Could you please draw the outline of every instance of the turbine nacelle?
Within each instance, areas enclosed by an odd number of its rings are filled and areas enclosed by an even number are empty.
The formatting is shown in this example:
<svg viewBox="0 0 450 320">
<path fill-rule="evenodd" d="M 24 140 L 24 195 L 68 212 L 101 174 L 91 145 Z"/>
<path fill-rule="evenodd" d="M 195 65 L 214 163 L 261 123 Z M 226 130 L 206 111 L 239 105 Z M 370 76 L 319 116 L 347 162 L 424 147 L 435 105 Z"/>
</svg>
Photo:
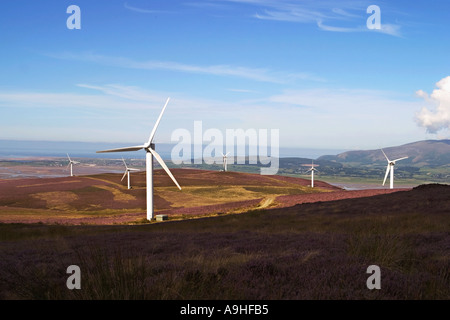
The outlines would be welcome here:
<svg viewBox="0 0 450 320">
<path fill-rule="evenodd" d="M 79 164 L 80 162 L 72 160 L 71 159 L 69 155 L 67 153 L 67 156 L 69 160 L 69 165 L 72 164 Z"/>
<path fill-rule="evenodd" d="M 311 168 L 306 171 L 306 172 L 313 171 L 318 171 L 314 166 L 313 161 L 312 160 Z"/>
</svg>

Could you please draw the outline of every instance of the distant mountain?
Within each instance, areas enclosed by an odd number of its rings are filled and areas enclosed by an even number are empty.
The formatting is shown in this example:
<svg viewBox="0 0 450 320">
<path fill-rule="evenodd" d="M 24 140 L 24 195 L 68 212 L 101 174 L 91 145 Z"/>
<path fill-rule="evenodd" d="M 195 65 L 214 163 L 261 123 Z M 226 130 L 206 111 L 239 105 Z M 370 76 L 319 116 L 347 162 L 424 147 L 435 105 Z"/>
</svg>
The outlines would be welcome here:
<svg viewBox="0 0 450 320">
<path fill-rule="evenodd" d="M 408 159 L 402 160 L 402 164 L 415 167 L 430 166 L 430 167 L 445 166 L 450 166 L 450 139 L 446 139 L 442 140 L 427 140 L 410 143 L 399 146 L 383 148 L 384 151 L 391 161 L 401 157 L 408 156 Z M 348 151 L 335 155 L 328 155 L 322 156 L 317 159 L 319 161 L 330 161 L 340 163 L 350 163 L 362 165 L 371 165 L 387 161 L 380 149 L 373 150 Z"/>
</svg>

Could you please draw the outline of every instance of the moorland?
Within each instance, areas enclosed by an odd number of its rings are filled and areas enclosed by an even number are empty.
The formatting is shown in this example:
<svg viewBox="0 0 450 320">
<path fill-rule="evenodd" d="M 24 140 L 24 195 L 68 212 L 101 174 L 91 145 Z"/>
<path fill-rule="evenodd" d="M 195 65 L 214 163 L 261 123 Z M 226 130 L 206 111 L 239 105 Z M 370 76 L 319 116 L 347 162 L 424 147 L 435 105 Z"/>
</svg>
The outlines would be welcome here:
<svg viewBox="0 0 450 320">
<path fill-rule="evenodd" d="M 0 182 L 0 248 L 0 299 L 155 299 L 159 300 L 226 299 L 287 299 L 316 300 L 331 299 L 448 300 L 450 296 L 450 218 L 450 186 L 441 184 L 421 185 L 413 188 L 346 191 L 319 181 L 313 191 L 306 179 L 278 176 L 265 177 L 246 173 L 220 172 L 189 169 L 178 169 L 173 171 L 183 189 L 181 193 L 161 171 L 155 170 L 155 195 L 157 211 L 169 213 L 169 221 L 150 223 L 144 219 L 144 173 L 132 176 L 133 189 L 127 190 L 120 173 L 45 179 L 12 179 Z M 66 287 L 67 269 L 71 265 L 79 265 L 81 272 L 82 290 L 70 290 Z M 381 289 L 369 290 L 366 284 L 368 265 L 378 265 L 381 270 Z"/>
</svg>

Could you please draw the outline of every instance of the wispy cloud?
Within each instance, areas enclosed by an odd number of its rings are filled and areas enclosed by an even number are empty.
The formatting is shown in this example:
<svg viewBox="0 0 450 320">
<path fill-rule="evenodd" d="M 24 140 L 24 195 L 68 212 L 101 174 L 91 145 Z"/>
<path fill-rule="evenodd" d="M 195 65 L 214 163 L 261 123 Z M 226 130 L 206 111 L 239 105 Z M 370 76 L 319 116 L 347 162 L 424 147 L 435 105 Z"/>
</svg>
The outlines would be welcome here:
<svg viewBox="0 0 450 320">
<path fill-rule="evenodd" d="M 224 3 L 231 3 L 244 5 L 253 7 L 256 12 L 252 14 L 253 17 L 262 20 L 272 20 L 277 21 L 316 24 L 320 30 L 334 32 L 378 32 L 394 36 L 401 36 L 400 25 L 383 22 L 380 29 L 368 29 L 365 24 L 368 17 L 369 17 L 366 11 L 367 7 L 373 3 L 369 1 L 335 1 L 325 0 L 319 1 L 263 0 L 218 0 Z"/>
<path fill-rule="evenodd" d="M 322 20 L 318 20 L 317 25 L 321 30 L 335 32 L 375 32 L 387 34 L 392 36 L 401 37 L 400 28 L 398 25 L 388 24 L 382 24 L 380 29 L 369 29 L 365 26 L 359 26 L 350 28 L 348 27 L 339 27 L 327 25 L 323 24 Z"/>
<path fill-rule="evenodd" d="M 321 19 L 317 20 L 317 25 L 320 29 L 325 31 L 340 32 L 360 32 L 365 31 L 366 28 L 364 27 L 355 27 L 351 28 L 347 27 L 340 27 L 325 25 Z"/>
<path fill-rule="evenodd" d="M 280 145 L 292 145 L 306 147 L 326 147 L 332 144 L 340 148 L 357 148 L 362 142 L 365 148 L 379 146 L 395 137 L 398 143 L 422 138 L 422 129 L 415 124 L 412 117 L 405 116 L 415 110 L 419 110 L 421 102 L 411 101 L 408 97 L 400 96 L 392 92 L 356 89 L 332 89 L 328 88 L 285 90 L 275 95 L 269 95 L 256 99 L 246 99 L 246 94 L 236 101 L 210 100 L 203 98 L 159 92 L 154 92 L 144 88 L 119 84 L 99 84 L 79 83 L 76 90 L 66 93 L 40 93 L 28 91 L 12 92 L 0 91 L 0 107 L 4 113 L 13 115 L 0 119 L 0 123 L 3 129 L 0 138 L 11 137 L 9 128 L 20 127 L 23 133 L 19 134 L 16 129 L 10 129 L 19 136 L 32 134 L 23 119 L 23 114 L 32 114 L 26 110 L 35 109 L 45 116 L 47 123 L 31 122 L 35 138 L 62 137 L 68 140 L 105 141 L 109 142 L 130 141 L 140 141 L 150 128 L 167 97 L 171 97 L 170 107 L 158 132 L 158 140 L 169 142 L 173 129 L 180 128 L 192 130 L 194 121 L 203 120 L 204 129 L 215 128 L 221 130 L 241 128 L 276 128 L 280 129 Z M 435 113 L 435 119 L 442 115 Z M 398 132 L 399 127 L 407 129 Z M 309 139 L 314 134 L 314 142 Z"/>
<path fill-rule="evenodd" d="M 126 3 L 125 1 L 124 6 L 125 8 L 131 11 L 137 12 L 140 13 L 148 14 L 163 13 L 167 13 L 168 11 L 157 10 L 153 10 L 141 8 L 133 6 L 128 5 L 127 1 Z"/>
<path fill-rule="evenodd" d="M 239 89 L 231 88 L 226 90 L 228 90 L 228 91 L 240 93 L 258 93 L 257 91 L 245 89 Z"/>
<path fill-rule="evenodd" d="M 413 119 L 413 112 L 421 105 L 416 101 L 411 101 L 411 97 L 392 92 L 380 90 L 337 88 L 318 88 L 314 89 L 294 90 L 286 90 L 279 94 L 268 97 L 268 104 L 277 106 L 278 110 L 289 110 L 289 114 L 295 121 L 290 122 L 298 132 L 303 132 L 303 136 L 297 139 L 303 139 L 304 143 L 308 143 L 310 134 L 314 135 L 315 140 L 346 148 L 376 148 L 383 145 L 388 141 L 393 144 L 406 142 L 415 139 L 419 140 L 423 138 L 423 134 L 418 129 Z M 283 133 L 289 130 L 289 126 L 283 126 Z M 291 133 L 295 138 L 295 129 Z M 336 137 L 332 132 L 339 133 Z"/>
<path fill-rule="evenodd" d="M 109 96 L 113 96 L 132 101 L 151 103 L 152 102 L 156 102 L 161 100 L 161 95 L 145 91 L 140 88 L 132 86 L 126 86 L 118 84 L 97 85 L 83 84 L 77 84 L 78 87 L 83 88 L 90 89 L 101 92 Z"/>
<path fill-rule="evenodd" d="M 27 91 L 17 91 L 15 92 L 0 92 L 0 107 L 11 108 L 24 108 L 47 109 L 51 108 L 64 109 L 68 108 L 75 109 L 79 109 L 83 108 L 87 110 L 98 109 L 120 109 L 124 108 L 124 102 L 114 98 L 110 95 L 81 94 L 73 93 L 46 93 Z M 145 104 L 137 102 L 133 104 L 134 108 L 147 108 Z"/>
<path fill-rule="evenodd" d="M 278 83 L 285 83 L 298 80 L 325 81 L 324 79 L 318 76 L 305 72 L 290 73 L 281 71 L 274 71 L 264 68 L 253 68 L 240 66 L 226 65 L 228 64 L 203 66 L 169 61 L 157 61 L 153 60 L 147 61 L 138 61 L 123 57 L 117 57 L 88 53 L 74 54 L 76 53 L 62 53 L 60 54 L 47 54 L 48 56 L 59 59 L 91 62 L 110 66 L 133 69 L 146 70 L 166 70 L 178 72 L 192 73 L 219 76 L 227 76 L 240 78 L 263 82 Z"/>
</svg>

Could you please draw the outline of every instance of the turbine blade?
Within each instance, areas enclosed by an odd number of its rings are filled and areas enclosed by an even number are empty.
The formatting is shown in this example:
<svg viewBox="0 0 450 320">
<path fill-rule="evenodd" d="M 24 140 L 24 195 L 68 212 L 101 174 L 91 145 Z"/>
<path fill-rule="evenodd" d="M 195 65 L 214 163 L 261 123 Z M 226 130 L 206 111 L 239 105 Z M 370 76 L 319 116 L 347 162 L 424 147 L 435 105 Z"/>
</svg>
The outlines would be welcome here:
<svg viewBox="0 0 450 320">
<path fill-rule="evenodd" d="M 148 141 L 146 145 L 146 148 L 148 148 L 152 142 L 154 136 L 161 119 L 164 112 L 170 99 L 170 96 L 166 101 L 166 102 L 155 124 L 151 133 Z"/>
<path fill-rule="evenodd" d="M 123 180 L 127 174 L 128 172 L 128 170 L 126 170 L 121 180 L 122 182 Z"/>
<path fill-rule="evenodd" d="M 382 148 L 381 150 L 383 153 L 388 162 L 390 161 L 383 150 Z"/>
<path fill-rule="evenodd" d="M 388 165 L 387 168 L 383 183 L 383 187 L 385 184 L 386 180 L 389 173 L 390 167 L 390 165 Z"/>
<path fill-rule="evenodd" d="M 127 165 L 123 157 L 122 158 L 123 162 L 126 168 L 127 169 L 128 169 Z"/>
<path fill-rule="evenodd" d="M 405 159 L 409 158 L 407 157 L 403 157 L 398 159 L 393 160 L 393 162 L 399 161 Z"/>
<path fill-rule="evenodd" d="M 146 147 L 143 145 L 140 146 L 134 146 L 121 148 L 105 150 L 100 151 L 96 151 L 96 153 L 101 153 L 118 152 L 122 152 L 137 151 Z"/>
<path fill-rule="evenodd" d="M 71 161 L 70 156 L 68 154 L 67 152 L 67 154 L 69 161 Z"/>
<path fill-rule="evenodd" d="M 180 190 L 181 190 L 181 188 L 180 186 L 173 175 L 172 174 L 169 169 L 164 162 L 158 153 L 154 150 L 150 148 L 148 149 L 156 159 L 158 162 L 163 168 Z"/>
</svg>

